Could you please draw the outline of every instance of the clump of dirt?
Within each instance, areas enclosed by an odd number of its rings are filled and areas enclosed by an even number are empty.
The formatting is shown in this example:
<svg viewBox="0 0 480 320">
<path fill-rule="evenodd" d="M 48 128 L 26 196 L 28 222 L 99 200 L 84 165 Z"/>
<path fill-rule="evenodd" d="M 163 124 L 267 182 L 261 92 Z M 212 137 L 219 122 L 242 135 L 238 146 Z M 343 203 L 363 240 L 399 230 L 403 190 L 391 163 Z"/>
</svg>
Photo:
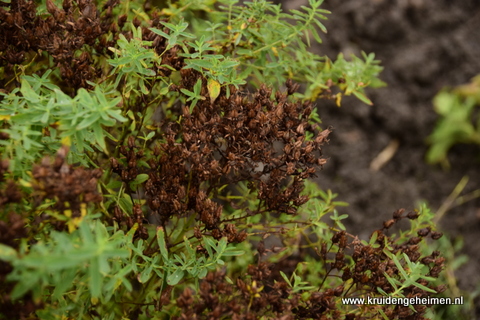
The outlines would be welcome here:
<svg viewBox="0 0 480 320">
<path fill-rule="evenodd" d="M 341 108 L 321 105 L 320 116 L 325 125 L 332 125 L 335 129 L 330 138 L 330 145 L 325 147 L 325 156 L 330 157 L 317 182 L 325 189 L 329 188 L 339 195 L 338 199 L 350 203 L 341 211 L 350 214 L 350 227 L 365 238 L 378 227 L 379 219 L 387 220 L 393 211 L 399 208 L 413 209 L 419 200 L 427 201 L 433 210 L 437 210 L 464 175 L 471 178 L 462 194 L 480 189 L 480 148 L 472 145 L 457 145 L 449 153 L 451 169 L 447 171 L 438 166 L 430 166 L 425 163 L 426 139 L 434 128 L 437 116 L 433 109 L 432 100 L 436 93 L 445 86 L 456 86 L 467 82 L 480 71 L 480 2 L 471 0 L 452 1 L 400 0 L 396 1 L 366 0 L 337 1 L 326 0 L 322 8 L 333 11 L 325 25 L 330 33 L 323 35 L 324 43 L 318 46 L 317 52 L 333 58 L 340 52 L 360 55 L 360 51 L 374 52 L 385 68 L 381 77 L 389 86 L 367 92 L 374 105 L 369 107 L 355 99 L 345 99 Z M 477 267 L 480 263 L 480 244 L 477 240 L 480 229 L 480 198 L 448 210 L 440 222 L 441 229 L 452 237 L 461 236 L 466 240 L 463 252 L 468 255 L 469 261 L 457 274 L 459 288 L 471 291 L 480 286 L 480 275 Z M 398 148 L 392 159 L 377 171 L 370 169 L 372 160 L 389 145 L 394 146 L 398 140 Z M 305 3 L 286 3 L 287 9 Z"/>
</svg>

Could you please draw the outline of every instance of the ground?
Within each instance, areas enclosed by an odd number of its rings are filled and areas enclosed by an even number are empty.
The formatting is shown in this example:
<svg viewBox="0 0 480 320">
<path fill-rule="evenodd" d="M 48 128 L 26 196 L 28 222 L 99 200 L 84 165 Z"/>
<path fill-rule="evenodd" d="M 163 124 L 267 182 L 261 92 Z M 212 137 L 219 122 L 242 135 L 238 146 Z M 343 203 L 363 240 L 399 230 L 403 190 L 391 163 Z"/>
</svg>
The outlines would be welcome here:
<svg viewBox="0 0 480 320">
<path fill-rule="evenodd" d="M 480 72 L 480 2 L 471 0 L 452 1 L 406 0 L 387 1 L 377 0 L 360 0 L 340 1 L 326 0 L 322 7 L 332 12 L 325 24 L 330 33 L 323 35 L 324 43 L 314 49 L 319 53 L 334 58 L 339 52 L 360 54 L 361 49 L 367 53 L 374 52 L 385 68 L 381 77 L 389 86 L 367 91 L 374 105 L 368 106 L 355 99 L 346 99 L 340 109 L 332 104 L 318 103 L 320 115 L 325 126 L 332 125 L 335 129 L 328 146 L 324 147 L 324 154 L 329 160 L 318 178 L 318 184 L 339 194 L 337 199 L 348 202 L 350 206 L 341 210 L 350 215 L 348 224 L 350 228 L 365 238 L 385 220 L 390 219 L 393 211 L 399 208 L 414 209 L 420 200 L 427 201 L 433 210 L 437 210 L 445 201 L 463 176 L 469 176 L 469 181 L 462 195 L 480 188 L 480 147 L 473 145 L 456 145 L 449 154 L 450 170 L 426 164 L 425 155 L 427 148 L 426 139 L 434 128 L 437 116 L 433 109 L 432 98 L 441 88 L 465 83 Z M 480 287 L 480 242 L 478 236 L 480 229 L 480 198 L 447 211 L 440 221 L 440 229 L 451 238 L 462 237 L 465 244 L 459 255 L 463 253 L 469 257 L 469 261 L 456 272 L 460 289 L 472 292 Z M 377 171 L 370 169 L 372 160 L 393 141 L 398 141 L 399 146 L 392 159 Z M 297 7 L 307 1 L 284 1 L 285 8 Z M 477 306 L 476 315 L 480 318 L 480 310 Z"/>
</svg>

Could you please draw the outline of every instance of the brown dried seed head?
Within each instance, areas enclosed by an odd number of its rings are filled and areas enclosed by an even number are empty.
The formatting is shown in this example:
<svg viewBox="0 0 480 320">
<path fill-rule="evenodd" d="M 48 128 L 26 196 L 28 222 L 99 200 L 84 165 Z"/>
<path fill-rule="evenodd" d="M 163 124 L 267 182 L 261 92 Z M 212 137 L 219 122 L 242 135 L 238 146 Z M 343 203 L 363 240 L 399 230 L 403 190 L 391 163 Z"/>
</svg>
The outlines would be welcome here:
<svg viewBox="0 0 480 320">
<path fill-rule="evenodd" d="M 303 135 L 304 133 L 304 126 L 305 125 L 302 124 L 298 125 L 298 126 L 296 130 L 297 133 Z"/>
<path fill-rule="evenodd" d="M 385 229 L 389 229 L 395 222 L 395 220 L 393 219 L 391 219 L 387 221 L 384 221 L 383 225 Z"/>
<path fill-rule="evenodd" d="M 418 218 L 419 216 L 420 215 L 416 212 L 409 212 L 407 215 L 408 219 L 409 219 L 413 220 Z"/>
<path fill-rule="evenodd" d="M 424 228 L 418 231 L 417 233 L 420 237 L 424 237 L 428 235 L 430 232 L 430 228 L 428 227 L 426 228 Z"/>
<path fill-rule="evenodd" d="M 396 221 L 397 220 L 401 218 L 403 213 L 406 210 L 402 208 L 402 209 L 397 210 L 393 213 L 393 217 Z"/>
<path fill-rule="evenodd" d="M 432 239 L 436 240 L 440 239 L 443 235 L 443 233 L 441 232 L 432 232 L 431 235 Z"/>
<path fill-rule="evenodd" d="M 54 15 L 58 12 L 56 11 L 59 10 L 51 0 L 47 0 L 46 3 L 47 10 L 51 15 L 56 16 Z"/>
<path fill-rule="evenodd" d="M 447 289 L 447 285 L 443 284 L 438 286 L 437 286 L 435 291 L 437 291 L 437 293 L 442 293 Z"/>
<path fill-rule="evenodd" d="M 340 295 L 342 294 L 344 290 L 344 286 L 343 285 L 339 285 L 341 286 L 336 287 L 334 291 L 334 295 L 338 297 L 338 296 L 342 296 Z"/>
<path fill-rule="evenodd" d="M 409 241 L 410 244 L 417 244 L 423 239 L 420 237 L 412 237 Z"/>
<path fill-rule="evenodd" d="M 317 160 L 317 164 L 320 166 L 322 166 L 327 163 L 327 160 L 322 158 L 320 158 Z"/>
</svg>

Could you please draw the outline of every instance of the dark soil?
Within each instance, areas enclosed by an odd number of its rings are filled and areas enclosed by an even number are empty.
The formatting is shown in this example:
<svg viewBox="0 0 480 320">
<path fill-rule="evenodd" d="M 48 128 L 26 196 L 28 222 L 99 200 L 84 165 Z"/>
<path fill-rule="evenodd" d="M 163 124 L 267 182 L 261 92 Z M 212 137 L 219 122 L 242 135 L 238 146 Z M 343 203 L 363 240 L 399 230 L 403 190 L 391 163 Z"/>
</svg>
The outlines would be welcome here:
<svg viewBox="0 0 480 320">
<path fill-rule="evenodd" d="M 421 200 L 427 201 L 433 211 L 438 209 L 465 174 L 470 179 L 462 195 L 480 188 L 480 147 L 471 145 L 457 145 L 449 153 L 451 169 L 447 171 L 438 166 L 430 166 L 425 163 L 426 139 L 434 128 L 437 117 L 432 105 L 432 97 L 445 86 L 454 86 L 468 82 L 474 76 L 480 73 L 480 2 L 471 0 L 450 1 L 406 0 L 360 0 L 340 1 L 326 0 L 323 7 L 333 12 L 325 24 L 330 33 L 323 35 L 324 43 L 315 50 L 332 58 L 340 52 L 360 55 L 361 49 L 367 53 L 374 52 L 385 68 L 381 77 L 389 86 L 367 91 L 374 105 L 368 106 L 355 99 L 345 99 L 341 108 L 319 102 L 319 113 L 325 126 L 331 125 L 335 128 L 328 146 L 324 147 L 324 155 L 330 158 L 317 180 L 321 186 L 339 194 L 337 199 L 348 202 L 351 206 L 341 209 L 342 213 L 349 213 L 349 228 L 365 238 L 385 220 L 390 219 L 393 211 L 399 208 L 414 209 Z M 463 236 L 465 243 L 462 253 L 469 255 L 469 262 L 457 271 L 459 289 L 471 292 L 480 286 L 480 240 L 480 198 L 448 210 L 440 222 L 440 228 L 451 238 Z M 399 140 L 399 147 L 393 158 L 378 171 L 370 170 L 371 161 L 393 140 Z M 308 1 L 284 2 L 286 8 L 296 7 Z M 476 315 L 480 318 L 480 311 L 477 306 Z"/>
</svg>

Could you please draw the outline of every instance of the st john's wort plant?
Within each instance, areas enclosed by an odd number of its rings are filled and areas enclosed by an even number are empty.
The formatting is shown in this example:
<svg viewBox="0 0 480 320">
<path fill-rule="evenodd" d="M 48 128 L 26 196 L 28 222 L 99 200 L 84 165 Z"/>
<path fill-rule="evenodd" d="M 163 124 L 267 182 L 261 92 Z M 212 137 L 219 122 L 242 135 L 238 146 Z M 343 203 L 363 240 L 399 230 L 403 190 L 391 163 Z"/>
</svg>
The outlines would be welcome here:
<svg viewBox="0 0 480 320">
<path fill-rule="evenodd" d="M 389 317 L 422 319 L 425 308 L 364 307 L 342 306 L 336 298 L 362 294 L 381 294 L 420 295 L 441 290 L 430 282 L 442 269 L 442 260 L 433 252 L 425 267 L 419 266 L 419 242 L 434 230 L 427 219 L 400 236 L 386 234 L 392 224 L 407 217 L 400 211 L 365 243 L 347 233 L 334 194 L 308 182 L 325 163 L 321 150 L 333 129 L 321 127 L 314 101 L 318 98 L 333 99 L 340 103 L 342 95 L 354 95 L 368 104 L 363 88 L 382 84 L 377 77 L 381 69 L 372 54 L 348 60 L 341 55 L 334 61 L 307 51 L 311 40 L 322 42 L 317 30 L 325 31 L 322 22 L 328 12 L 320 8 L 322 1 L 309 0 L 309 5 L 285 14 L 280 6 L 264 1 L 240 2 L 232 0 L 213 1 L 177 1 L 158 11 L 148 3 L 106 1 L 98 6 L 89 0 L 55 2 L 47 0 L 37 9 L 34 2 L 2 1 L 0 9 L 1 51 L 1 140 L 0 249 L 1 315 L 8 318 L 145 319 L 154 317 L 162 319 L 245 319 L 278 318 L 285 319 Z M 406 266 L 418 270 L 410 277 L 403 277 Z M 270 236 L 277 238 L 278 245 L 265 245 Z M 307 83 L 304 92 L 294 81 Z"/>
</svg>

